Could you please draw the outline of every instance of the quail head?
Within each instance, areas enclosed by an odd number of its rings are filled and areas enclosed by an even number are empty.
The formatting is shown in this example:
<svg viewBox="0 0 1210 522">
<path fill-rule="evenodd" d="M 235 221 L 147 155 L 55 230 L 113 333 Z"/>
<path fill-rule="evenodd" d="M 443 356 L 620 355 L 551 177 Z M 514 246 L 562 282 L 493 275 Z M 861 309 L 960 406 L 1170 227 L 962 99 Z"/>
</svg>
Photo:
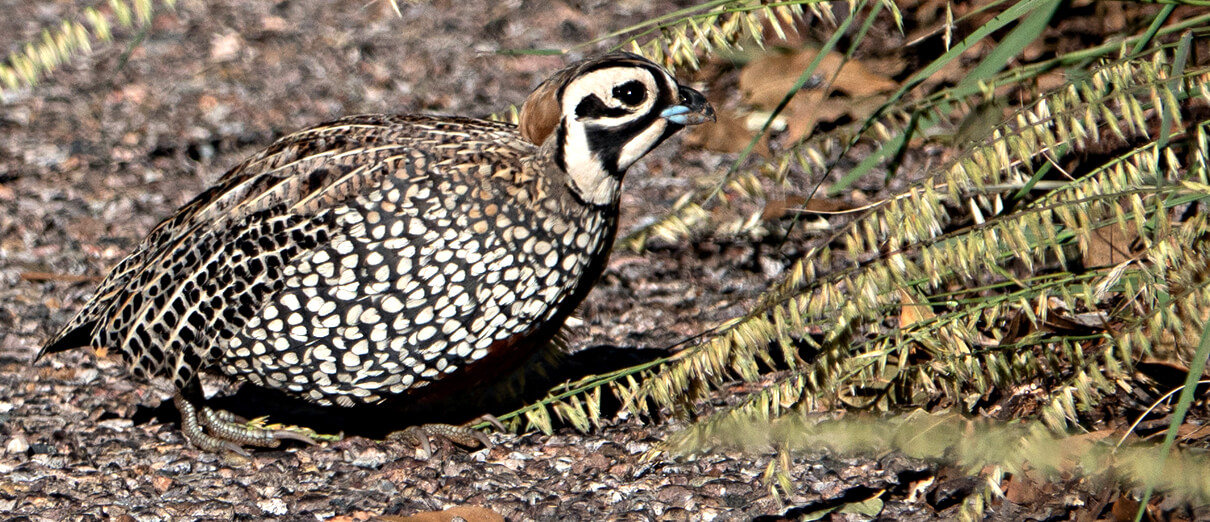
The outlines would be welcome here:
<svg viewBox="0 0 1210 522">
<path fill-rule="evenodd" d="M 617 227 L 619 192 L 624 172 L 638 159 L 683 127 L 713 120 L 713 110 L 701 93 L 679 84 L 665 69 L 635 54 L 613 53 L 572 64 L 543 82 L 524 103 L 519 126 L 461 117 L 382 115 L 352 116 L 287 135 L 227 172 L 219 181 L 158 225 L 110 273 L 81 312 L 42 348 L 38 356 L 80 346 L 104 347 L 119 354 L 137 378 L 166 377 L 173 381 L 185 436 L 202 450 L 243 452 L 242 445 L 276 446 L 282 438 L 305 438 L 291 432 L 248 428 L 227 412 L 205 407 L 197 373 L 215 372 L 324 405 L 350 406 L 464 390 L 483 385 L 522 364 L 528 356 L 550 342 L 602 273 Z"/>
</svg>

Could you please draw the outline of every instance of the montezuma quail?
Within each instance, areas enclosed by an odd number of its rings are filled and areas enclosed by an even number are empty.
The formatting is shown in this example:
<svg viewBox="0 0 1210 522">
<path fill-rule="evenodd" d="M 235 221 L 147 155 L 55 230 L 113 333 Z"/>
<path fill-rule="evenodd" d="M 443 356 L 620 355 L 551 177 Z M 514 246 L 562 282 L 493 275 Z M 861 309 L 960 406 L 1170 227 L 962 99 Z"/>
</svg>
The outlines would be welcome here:
<svg viewBox="0 0 1210 522">
<path fill-rule="evenodd" d="M 202 450 L 243 452 L 241 445 L 276 446 L 279 439 L 301 437 L 290 432 L 249 429 L 228 414 L 203 406 L 197 372 L 211 370 L 321 404 L 348 406 L 423 394 L 435 383 L 473 386 L 518 366 L 553 337 L 600 276 L 615 235 L 622 173 L 634 162 L 682 127 L 713 120 L 713 110 L 699 92 L 680 85 L 666 70 L 636 55 L 616 53 L 572 64 L 541 84 L 522 106 L 520 127 L 476 119 L 426 116 L 352 116 L 286 136 L 225 174 L 217 183 L 160 224 L 106 278 L 83 310 L 41 349 L 38 356 L 80 346 L 104 346 L 120 354 L 136 377 L 164 376 L 173 379 L 185 437 Z"/>
</svg>

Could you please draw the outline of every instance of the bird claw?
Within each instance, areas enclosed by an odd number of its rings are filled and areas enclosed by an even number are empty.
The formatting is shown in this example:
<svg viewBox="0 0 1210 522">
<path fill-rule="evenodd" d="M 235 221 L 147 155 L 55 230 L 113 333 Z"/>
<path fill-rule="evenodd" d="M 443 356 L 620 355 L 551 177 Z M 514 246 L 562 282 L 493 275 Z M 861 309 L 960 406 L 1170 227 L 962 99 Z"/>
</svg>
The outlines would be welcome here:
<svg viewBox="0 0 1210 522">
<path fill-rule="evenodd" d="M 492 444 L 486 433 L 469 427 L 482 422 L 488 422 L 502 431 L 506 429 L 500 421 L 490 414 L 486 414 L 463 425 L 455 425 L 435 423 L 409 427 L 403 430 L 389 434 L 387 439 L 403 440 L 420 447 L 425 461 L 433 455 L 430 438 L 440 438 L 463 446 L 475 448 L 492 448 Z"/>
<path fill-rule="evenodd" d="M 260 447 L 277 448 L 282 440 L 293 440 L 315 445 L 315 441 L 305 434 L 289 430 L 277 430 L 249 427 L 244 419 L 225 410 L 216 410 L 203 406 L 200 411 L 179 393 L 174 396 L 174 403 L 182 415 L 182 432 L 190 443 L 202 450 L 217 453 L 232 453 L 244 457 L 251 457 L 250 453 L 241 446 L 246 445 Z"/>
</svg>

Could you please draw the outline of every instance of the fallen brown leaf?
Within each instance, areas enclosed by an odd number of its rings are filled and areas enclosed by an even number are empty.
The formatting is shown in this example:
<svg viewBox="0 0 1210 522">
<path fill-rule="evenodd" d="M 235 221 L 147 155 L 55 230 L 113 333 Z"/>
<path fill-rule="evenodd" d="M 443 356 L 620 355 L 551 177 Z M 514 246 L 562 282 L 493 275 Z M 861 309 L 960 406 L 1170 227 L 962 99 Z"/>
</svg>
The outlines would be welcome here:
<svg viewBox="0 0 1210 522">
<path fill-rule="evenodd" d="M 1139 502 L 1126 495 L 1119 495 L 1113 503 L 1111 510 L 1112 521 L 1119 522 L 1124 522 L 1133 519 L 1138 510 Z"/>
<path fill-rule="evenodd" d="M 1083 255 L 1084 266 L 1088 268 L 1111 266 L 1119 264 L 1132 258 L 1136 250 L 1135 243 L 1139 235 L 1133 222 L 1129 222 L 1125 231 L 1115 223 L 1094 230 L 1089 238 L 1088 246 Z"/>
<path fill-rule="evenodd" d="M 793 52 L 771 53 L 748 64 L 740 73 L 739 86 L 745 103 L 768 110 L 774 108 L 791 89 L 818 54 L 816 49 L 804 48 Z M 826 55 L 815 70 L 816 77 L 823 79 L 831 78 L 840 69 L 832 86 L 835 90 L 854 97 L 863 97 L 891 91 L 897 86 L 896 82 L 885 76 L 871 71 L 858 61 L 845 62 L 842 54 L 833 52 Z"/>
<path fill-rule="evenodd" d="M 898 290 L 900 297 L 901 308 L 900 306 L 899 322 L 900 328 L 906 328 L 918 323 L 935 318 L 935 314 L 929 305 L 917 303 L 917 302 L 909 291 L 902 288 Z"/>
<path fill-rule="evenodd" d="M 788 195 L 783 198 L 776 198 L 768 199 L 761 216 L 763 221 L 773 221 L 798 214 L 815 212 L 830 213 L 846 210 L 848 207 L 836 201 L 820 198 L 815 198 L 808 200 L 804 196 Z"/>
<path fill-rule="evenodd" d="M 453 522 L 458 519 L 468 522 L 505 522 L 504 517 L 488 508 L 477 506 L 458 506 L 441 511 L 422 512 L 409 516 L 382 516 L 377 519 L 389 522 Z"/>
<path fill-rule="evenodd" d="M 870 103 L 872 98 L 880 102 L 883 94 L 895 88 L 897 84 L 887 76 L 873 72 L 858 61 L 845 62 L 841 53 L 828 53 L 815 70 L 815 77 L 821 79 L 835 79 L 831 89 L 805 89 L 796 93 L 782 112 L 786 125 L 787 140 L 795 142 L 808 135 L 820 121 L 837 121 L 846 115 L 855 120 L 866 117 L 879 103 Z M 770 53 L 751 62 L 740 72 L 739 85 L 743 103 L 767 111 L 775 109 L 790 91 L 818 54 L 816 49 L 804 48 L 795 51 Z"/>
<path fill-rule="evenodd" d="M 746 117 L 737 114 L 733 111 L 724 109 L 717 112 L 717 122 L 697 126 L 687 135 L 684 141 L 687 146 L 695 146 L 718 152 L 735 153 L 743 151 L 750 141 L 755 132 L 748 129 L 745 123 Z M 754 149 L 754 153 L 767 157 L 770 153 L 767 135 L 761 137 Z"/>
<path fill-rule="evenodd" d="M 1003 491 L 1006 499 L 1017 505 L 1033 503 L 1044 496 L 1048 497 L 1052 494 L 1043 490 L 1046 482 L 1039 483 L 1022 474 L 1014 474 L 1008 478 L 1002 486 Z"/>
</svg>

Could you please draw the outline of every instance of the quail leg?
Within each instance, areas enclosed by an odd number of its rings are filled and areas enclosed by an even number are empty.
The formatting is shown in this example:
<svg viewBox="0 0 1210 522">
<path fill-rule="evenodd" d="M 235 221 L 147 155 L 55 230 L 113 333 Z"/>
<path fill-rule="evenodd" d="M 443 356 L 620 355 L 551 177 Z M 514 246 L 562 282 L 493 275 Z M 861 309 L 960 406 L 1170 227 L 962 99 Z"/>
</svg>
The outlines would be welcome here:
<svg viewBox="0 0 1210 522">
<path fill-rule="evenodd" d="M 485 421 L 491 423 L 502 431 L 506 429 L 493 415 L 486 414 L 461 425 L 455 425 L 435 423 L 409 427 L 403 430 L 388 435 L 388 439 L 393 438 L 401 439 L 421 447 L 426 459 L 432 456 L 432 451 L 430 439 L 434 437 L 442 438 L 461 445 L 471 447 L 490 448 L 492 445 L 486 434 L 470 427 Z"/>
<path fill-rule="evenodd" d="M 241 447 L 245 445 L 272 448 L 279 446 L 281 440 L 295 440 L 311 444 L 316 443 L 305 435 L 292 431 L 251 428 L 244 425 L 246 421 L 225 410 L 216 410 L 203 406 L 199 412 L 196 406 L 178 392 L 174 397 L 174 403 L 182 415 L 182 430 L 185 436 L 193 445 L 203 450 L 218 453 L 229 451 L 245 457 L 251 455 Z"/>
</svg>

